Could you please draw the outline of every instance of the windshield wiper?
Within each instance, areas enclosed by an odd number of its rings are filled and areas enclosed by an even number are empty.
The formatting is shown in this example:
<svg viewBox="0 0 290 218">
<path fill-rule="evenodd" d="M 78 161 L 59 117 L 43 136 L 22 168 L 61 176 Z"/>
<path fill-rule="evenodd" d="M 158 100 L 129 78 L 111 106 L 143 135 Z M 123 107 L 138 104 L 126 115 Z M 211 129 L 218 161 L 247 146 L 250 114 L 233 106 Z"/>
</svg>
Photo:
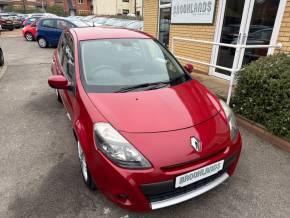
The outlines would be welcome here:
<svg viewBox="0 0 290 218">
<path fill-rule="evenodd" d="M 146 88 L 143 90 L 149 90 L 161 88 L 169 85 L 171 83 L 166 81 L 167 82 L 162 82 L 150 83 L 140 84 L 127 87 L 122 88 L 119 90 L 115 92 L 117 93 L 123 93 L 139 89 L 144 88 Z"/>
</svg>

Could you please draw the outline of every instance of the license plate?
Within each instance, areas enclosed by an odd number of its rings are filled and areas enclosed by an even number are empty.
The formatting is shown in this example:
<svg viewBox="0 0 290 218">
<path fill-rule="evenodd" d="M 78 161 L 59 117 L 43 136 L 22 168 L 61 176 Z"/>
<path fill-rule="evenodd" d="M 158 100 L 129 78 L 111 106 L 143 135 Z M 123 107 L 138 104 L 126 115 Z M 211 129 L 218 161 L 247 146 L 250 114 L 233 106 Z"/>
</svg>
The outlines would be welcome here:
<svg viewBox="0 0 290 218">
<path fill-rule="evenodd" d="M 196 170 L 185 174 L 180 176 L 176 177 L 175 186 L 175 188 L 182 187 L 186 186 L 193 183 L 208 177 L 217 173 L 223 169 L 224 161 L 225 160 L 220 160 L 222 161 L 217 162 L 202 168 Z"/>
</svg>

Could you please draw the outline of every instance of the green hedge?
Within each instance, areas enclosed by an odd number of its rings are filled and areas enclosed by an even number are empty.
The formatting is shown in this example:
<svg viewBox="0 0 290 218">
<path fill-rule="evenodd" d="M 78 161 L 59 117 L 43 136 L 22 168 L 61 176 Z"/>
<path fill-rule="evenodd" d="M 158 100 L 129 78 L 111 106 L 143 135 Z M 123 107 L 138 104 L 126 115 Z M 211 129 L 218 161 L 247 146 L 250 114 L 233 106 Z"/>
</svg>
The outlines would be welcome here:
<svg viewBox="0 0 290 218">
<path fill-rule="evenodd" d="M 265 57 L 251 63 L 245 67 L 246 68 L 237 74 L 237 83 L 232 101 L 232 105 L 235 111 L 236 112 L 247 118 L 263 125 L 275 134 L 286 138 L 290 141 L 290 57 L 285 54 L 276 54 L 276 55 Z"/>
</svg>

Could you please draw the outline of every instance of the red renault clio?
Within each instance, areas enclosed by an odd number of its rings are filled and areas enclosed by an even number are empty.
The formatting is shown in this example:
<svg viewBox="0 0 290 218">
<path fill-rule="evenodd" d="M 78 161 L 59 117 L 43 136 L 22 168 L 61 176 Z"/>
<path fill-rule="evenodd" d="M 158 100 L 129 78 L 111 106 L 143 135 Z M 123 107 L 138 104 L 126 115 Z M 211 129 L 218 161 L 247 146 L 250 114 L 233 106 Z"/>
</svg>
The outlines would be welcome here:
<svg viewBox="0 0 290 218">
<path fill-rule="evenodd" d="M 77 149 L 83 178 L 86 185 L 91 189 L 97 188 L 112 201 L 125 208 L 137 211 L 146 211 L 162 208 L 180 203 L 193 198 L 210 190 L 222 183 L 233 174 L 241 152 L 241 137 L 238 130 L 234 114 L 228 106 L 190 76 L 192 65 L 182 67 L 172 54 L 155 39 L 145 33 L 124 29 L 92 27 L 88 28 L 73 28 L 65 30 L 54 53 L 52 64 L 52 75 L 48 80 L 49 85 L 57 90 L 58 99 L 63 102 L 67 115 L 71 119 L 74 133 L 77 141 Z"/>
</svg>

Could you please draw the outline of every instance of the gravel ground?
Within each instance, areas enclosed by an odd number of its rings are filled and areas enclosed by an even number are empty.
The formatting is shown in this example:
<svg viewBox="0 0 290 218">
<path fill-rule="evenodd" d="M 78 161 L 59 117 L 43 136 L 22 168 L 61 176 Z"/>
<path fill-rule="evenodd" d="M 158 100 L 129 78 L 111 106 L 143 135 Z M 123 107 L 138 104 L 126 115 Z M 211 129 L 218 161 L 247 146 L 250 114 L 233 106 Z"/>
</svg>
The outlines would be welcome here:
<svg viewBox="0 0 290 218">
<path fill-rule="evenodd" d="M 47 86 L 47 78 L 50 74 L 50 64 L 53 49 L 39 49 L 37 43 L 27 42 L 22 37 L 5 37 L 0 37 L 0 44 L 4 51 L 7 69 L 0 82 L 0 198 L 0 217 L 200 217 L 289 217 L 290 211 L 290 154 L 283 151 L 262 140 L 244 129 L 241 129 L 244 145 L 240 161 L 234 176 L 215 189 L 197 198 L 178 205 L 144 214 L 134 213 L 122 209 L 113 204 L 97 191 L 91 192 L 83 184 L 77 158 L 76 147 L 70 124 L 66 117 L 62 105 L 57 102 L 54 91 Z"/>
</svg>

